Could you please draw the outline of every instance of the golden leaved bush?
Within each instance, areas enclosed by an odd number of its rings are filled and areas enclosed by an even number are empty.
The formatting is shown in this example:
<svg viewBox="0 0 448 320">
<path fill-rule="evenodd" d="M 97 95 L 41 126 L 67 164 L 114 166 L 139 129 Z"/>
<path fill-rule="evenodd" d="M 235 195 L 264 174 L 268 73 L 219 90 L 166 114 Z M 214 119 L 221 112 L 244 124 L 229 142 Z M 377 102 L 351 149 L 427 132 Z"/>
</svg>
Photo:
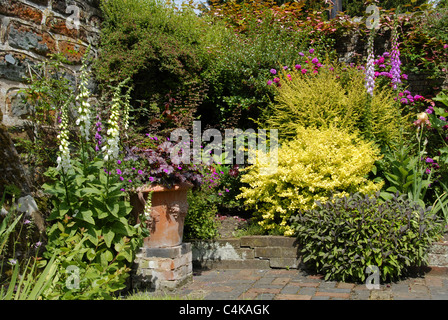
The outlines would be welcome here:
<svg viewBox="0 0 448 320">
<path fill-rule="evenodd" d="M 245 203 L 256 208 L 259 223 L 265 230 L 281 232 L 285 235 L 292 235 L 293 231 L 289 222 L 291 215 L 298 210 L 306 210 L 314 208 L 316 201 L 325 202 L 333 192 L 341 192 L 341 194 L 347 194 L 352 192 L 373 193 L 381 189 L 382 183 L 375 183 L 367 178 L 373 167 L 375 162 L 381 158 L 379 151 L 372 143 L 364 140 L 356 133 L 352 133 L 332 127 L 319 129 L 298 127 L 296 138 L 283 144 L 278 150 L 278 165 L 277 170 L 270 174 L 262 174 L 262 170 L 268 164 L 263 160 L 263 155 L 258 154 L 256 163 L 248 168 L 242 178 L 242 182 L 246 183 L 249 187 L 243 187 L 238 198 L 245 198 Z"/>
<path fill-rule="evenodd" d="M 360 70 L 327 61 L 317 74 L 309 72 L 305 75 L 296 70 L 290 70 L 283 72 L 279 75 L 281 84 L 277 89 L 275 100 L 266 113 L 267 118 L 264 123 L 266 127 L 279 130 L 279 140 L 288 140 L 294 138 L 297 128 L 302 126 L 324 128 L 335 127 L 345 129 L 354 132 L 358 131 L 364 138 L 374 141 L 382 146 L 398 139 L 400 135 L 400 130 L 404 129 L 406 119 L 402 115 L 401 109 L 395 101 L 393 92 L 386 88 L 376 89 L 373 97 L 367 94 L 365 87 L 365 74 Z"/>
</svg>

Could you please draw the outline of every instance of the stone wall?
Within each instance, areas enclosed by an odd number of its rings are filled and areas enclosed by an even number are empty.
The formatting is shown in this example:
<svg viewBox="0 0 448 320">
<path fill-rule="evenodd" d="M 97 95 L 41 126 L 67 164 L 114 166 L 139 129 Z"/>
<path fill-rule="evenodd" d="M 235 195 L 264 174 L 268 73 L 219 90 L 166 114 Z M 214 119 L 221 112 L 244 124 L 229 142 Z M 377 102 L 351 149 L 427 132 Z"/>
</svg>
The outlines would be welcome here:
<svg viewBox="0 0 448 320">
<path fill-rule="evenodd" d="M 273 268 L 288 269 L 298 269 L 304 267 L 299 251 L 299 247 L 295 238 L 279 236 L 246 236 L 239 238 L 233 238 L 203 241 L 203 240 L 191 241 L 192 247 L 192 252 L 193 266 L 197 268 L 214 269 L 269 269 Z M 435 268 L 448 268 L 448 242 L 442 241 L 431 244 L 428 254 L 428 267 Z"/>
<path fill-rule="evenodd" d="M 219 268 L 230 269 L 241 268 L 245 269 L 294 268 L 298 268 L 300 264 L 301 260 L 295 238 L 278 236 L 244 236 L 246 237 L 213 240 L 207 241 L 192 241 L 193 266 L 200 268 Z"/>
<path fill-rule="evenodd" d="M 95 54 L 99 38 L 99 29 L 100 19 L 99 0 L 86 0 L 82 1 L 70 0 L 0 0 L 0 108 L 3 114 L 3 124 L 10 126 L 20 125 L 25 114 L 29 112 L 28 107 L 23 105 L 20 98 L 17 94 L 19 90 L 25 87 L 25 81 L 29 76 L 31 68 L 37 63 L 44 60 L 49 54 L 61 53 L 67 58 L 68 62 L 65 66 L 70 81 L 76 84 L 76 72 L 80 69 L 81 59 L 90 43 Z"/>
</svg>

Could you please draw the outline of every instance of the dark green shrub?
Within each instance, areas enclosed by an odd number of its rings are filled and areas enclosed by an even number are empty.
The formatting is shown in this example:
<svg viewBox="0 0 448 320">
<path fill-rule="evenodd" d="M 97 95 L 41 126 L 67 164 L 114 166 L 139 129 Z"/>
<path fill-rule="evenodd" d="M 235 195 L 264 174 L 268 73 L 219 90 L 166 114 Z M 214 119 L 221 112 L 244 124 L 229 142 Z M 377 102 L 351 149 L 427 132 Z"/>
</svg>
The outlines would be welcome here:
<svg viewBox="0 0 448 320">
<path fill-rule="evenodd" d="M 218 213 L 216 201 L 217 196 L 212 188 L 209 191 L 207 186 L 203 186 L 200 190 L 190 190 L 188 194 L 188 202 L 189 206 L 188 213 L 185 219 L 184 237 L 187 239 L 214 239 L 218 234 L 218 227 L 219 223 L 216 219 L 216 214 Z"/>
<path fill-rule="evenodd" d="M 379 267 L 381 280 L 391 280 L 403 275 L 409 267 L 424 265 L 427 259 L 426 254 L 429 245 L 438 238 L 442 226 L 435 216 L 431 214 L 430 208 L 423 208 L 398 194 L 391 199 L 384 202 L 379 201 L 379 194 L 373 197 L 366 196 L 356 193 L 346 197 L 339 197 L 334 196 L 324 204 L 317 201 L 317 207 L 313 210 L 301 212 L 292 218 L 302 250 L 304 262 L 317 271 L 324 274 L 326 279 L 341 281 L 364 281 L 367 275 L 366 268 L 371 265 Z"/>
<path fill-rule="evenodd" d="M 179 118 L 191 115 L 204 93 L 204 88 L 198 76 L 201 70 L 200 52 L 204 30 L 207 25 L 197 17 L 192 10 L 177 11 L 173 6 L 157 0 L 133 0 L 124 2 L 120 0 L 102 1 L 102 10 L 104 14 L 104 21 L 101 32 L 101 53 L 95 65 L 95 74 L 105 92 L 109 84 L 116 84 L 125 79 L 130 78 L 134 88 L 132 94 L 133 106 L 141 102 L 140 108 L 132 113 L 133 125 L 149 126 L 154 119 L 163 124 L 162 128 L 177 126 L 171 123 Z"/>
</svg>

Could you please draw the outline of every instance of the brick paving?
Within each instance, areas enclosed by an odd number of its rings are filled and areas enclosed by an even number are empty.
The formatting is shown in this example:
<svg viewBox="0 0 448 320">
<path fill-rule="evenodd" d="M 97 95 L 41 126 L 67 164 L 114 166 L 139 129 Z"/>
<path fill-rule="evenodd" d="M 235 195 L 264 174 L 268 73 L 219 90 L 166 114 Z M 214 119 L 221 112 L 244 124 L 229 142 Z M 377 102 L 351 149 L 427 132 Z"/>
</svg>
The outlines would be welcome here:
<svg viewBox="0 0 448 320">
<path fill-rule="evenodd" d="M 368 289 L 365 284 L 330 281 L 325 281 L 321 275 L 311 275 L 302 270 L 295 269 L 291 270 L 279 269 L 264 270 L 252 269 L 227 269 L 219 270 L 214 269 L 210 270 L 194 270 L 193 281 L 176 290 L 176 295 L 194 299 L 215 300 L 423 300 L 448 300 L 448 269 L 431 270 L 422 275 L 403 279 L 399 281 L 390 283 L 381 283 L 379 289 Z"/>
</svg>

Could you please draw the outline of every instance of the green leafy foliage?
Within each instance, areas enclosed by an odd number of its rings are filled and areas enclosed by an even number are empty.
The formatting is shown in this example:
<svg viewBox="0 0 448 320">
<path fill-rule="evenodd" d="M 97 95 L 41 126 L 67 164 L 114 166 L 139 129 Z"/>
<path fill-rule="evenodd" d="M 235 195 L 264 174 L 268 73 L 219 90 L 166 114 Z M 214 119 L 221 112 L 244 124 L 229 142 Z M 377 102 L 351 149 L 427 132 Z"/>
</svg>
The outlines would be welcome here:
<svg viewBox="0 0 448 320">
<path fill-rule="evenodd" d="M 40 264 L 37 259 L 33 260 L 29 259 L 26 264 L 23 273 L 20 274 L 20 263 L 16 263 L 13 269 L 11 278 L 8 284 L 7 291 L 3 285 L 0 289 L 0 300 L 40 300 L 45 291 L 49 289 L 56 277 L 57 268 L 56 253 L 49 260 L 44 270 L 36 273 L 37 269 Z"/>
<path fill-rule="evenodd" d="M 27 134 L 23 137 L 17 138 L 16 147 L 21 157 L 22 162 L 28 167 L 29 175 L 36 184 L 43 183 L 43 174 L 46 168 L 55 164 L 55 154 L 57 153 L 56 142 L 57 133 L 52 128 L 57 122 L 59 116 L 59 112 L 64 103 L 69 103 L 73 101 L 73 86 L 69 79 L 74 78 L 64 67 L 65 58 L 60 54 L 54 54 L 42 62 L 31 67 L 26 88 L 20 90 L 18 97 L 22 98 L 21 102 L 26 111 L 25 122 L 22 130 Z"/>
<path fill-rule="evenodd" d="M 102 28 L 102 51 L 95 65 L 96 75 L 102 88 L 107 92 L 107 87 L 110 83 L 114 85 L 129 77 L 135 86 L 132 96 L 133 100 L 141 102 L 141 106 L 133 112 L 133 122 L 137 125 L 146 125 L 153 122 L 152 116 L 158 116 L 158 124 L 165 122 L 164 128 L 169 127 L 174 123 L 179 122 L 179 118 L 191 116 L 191 112 L 195 109 L 204 89 L 198 79 L 198 75 L 201 69 L 200 57 L 198 53 L 201 49 L 201 38 L 206 24 L 198 18 L 192 10 L 176 10 L 174 6 L 157 0 L 135 0 L 124 2 L 120 0 L 102 1 L 102 10 L 104 14 L 104 22 Z"/>
<path fill-rule="evenodd" d="M 26 221 L 27 228 L 32 223 L 28 220 L 23 219 L 24 214 L 17 212 L 13 195 L 12 204 L 7 213 L 3 218 L 0 225 L 0 300 L 37 300 L 42 298 L 42 294 L 51 284 L 55 275 L 57 262 L 54 255 L 50 257 L 49 261 L 43 261 L 39 259 L 38 253 L 41 243 L 36 244 L 30 243 L 33 241 L 32 237 L 23 237 L 23 234 L 29 233 L 22 231 Z M 13 187 L 6 187 L 1 199 L 0 200 L 0 209 L 5 203 L 6 194 L 14 195 L 16 191 Z"/>
<path fill-rule="evenodd" d="M 50 288 L 43 293 L 44 299 L 59 300 L 109 300 L 115 298 L 114 293 L 125 288 L 130 269 L 120 261 L 127 259 L 129 255 L 128 250 L 129 240 L 123 239 L 114 243 L 114 253 L 107 249 L 106 241 L 106 237 L 100 238 L 96 246 L 92 247 L 86 244 L 90 239 L 90 235 L 84 230 L 76 232 L 71 236 L 68 234 L 75 223 L 72 221 L 67 221 L 68 223 L 62 222 L 59 226 L 62 230 L 57 240 L 58 244 L 57 248 L 50 250 L 57 258 L 58 263 L 57 274 Z"/>
<path fill-rule="evenodd" d="M 365 196 L 357 193 L 342 197 L 333 197 L 324 203 L 318 202 L 313 210 L 299 212 L 292 220 L 295 226 L 298 240 L 302 247 L 303 261 L 313 269 L 324 274 L 326 280 L 347 281 L 364 281 L 366 277 L 366 268 L 371 265 L 378 266 L 382 280 L 396 279 L 405 274 L 409 267 L 425 265 L 427 258 L 427 251 L 430 244 L 439 238 L 442 229 L 439 219 L 432 213 L 430 208 L 425 208 L 401 195 L 396 194 L 393 198 L 384 202 L 380 201 L 378 192 L 375 196 Z"/>
<path fill-rule="evenodd" d="M 206 186 L 202 186 L 199 190 L 189 190 L 187 196 L 189 208 L 185 221 L 184 237 L 187 239 L 214 239 L 218 234 L 217 228 L 219 224 L 216 219 L 216 215 L 218 212 L 216 201 L 218 196 L 214 190 L 210 189 Z"/>
<path fill-rule="evenodd" d="M 43 186 L 46 191 L 51 194 L 54 208 L 48 219 L 54 224 L 48 229 L 49 247 L 59 247 L 61 234 L 73 237 L 80 229 L 85 230 L 88 240 L 84 244 L 89 248 L 95 248 L 102 253 L 95 257 L 95 262 L 106 266 L 117 253 L 116 246 L 124 240 L 126 250 L 121 252 L 119 261 L 122 265 L 126 261 L 132 264 L 133 254 L 138 248 L 142 230 L 139 225 L 132 226 L 130 214 L 132 209 L 122 190 L 122 183 L 117 175 L 110 175 L 108 171 L 103 169 L 107 166 L 101 159 L 93 159 L 86 168 L 79 162 L 73 160 L 73 166 L 75 170 L 60 179 L 60 172 L 51 168 L 46 174 L 54 181 Z M 62 221 L 73 221 L 63 229 Z"/>
</svg>

